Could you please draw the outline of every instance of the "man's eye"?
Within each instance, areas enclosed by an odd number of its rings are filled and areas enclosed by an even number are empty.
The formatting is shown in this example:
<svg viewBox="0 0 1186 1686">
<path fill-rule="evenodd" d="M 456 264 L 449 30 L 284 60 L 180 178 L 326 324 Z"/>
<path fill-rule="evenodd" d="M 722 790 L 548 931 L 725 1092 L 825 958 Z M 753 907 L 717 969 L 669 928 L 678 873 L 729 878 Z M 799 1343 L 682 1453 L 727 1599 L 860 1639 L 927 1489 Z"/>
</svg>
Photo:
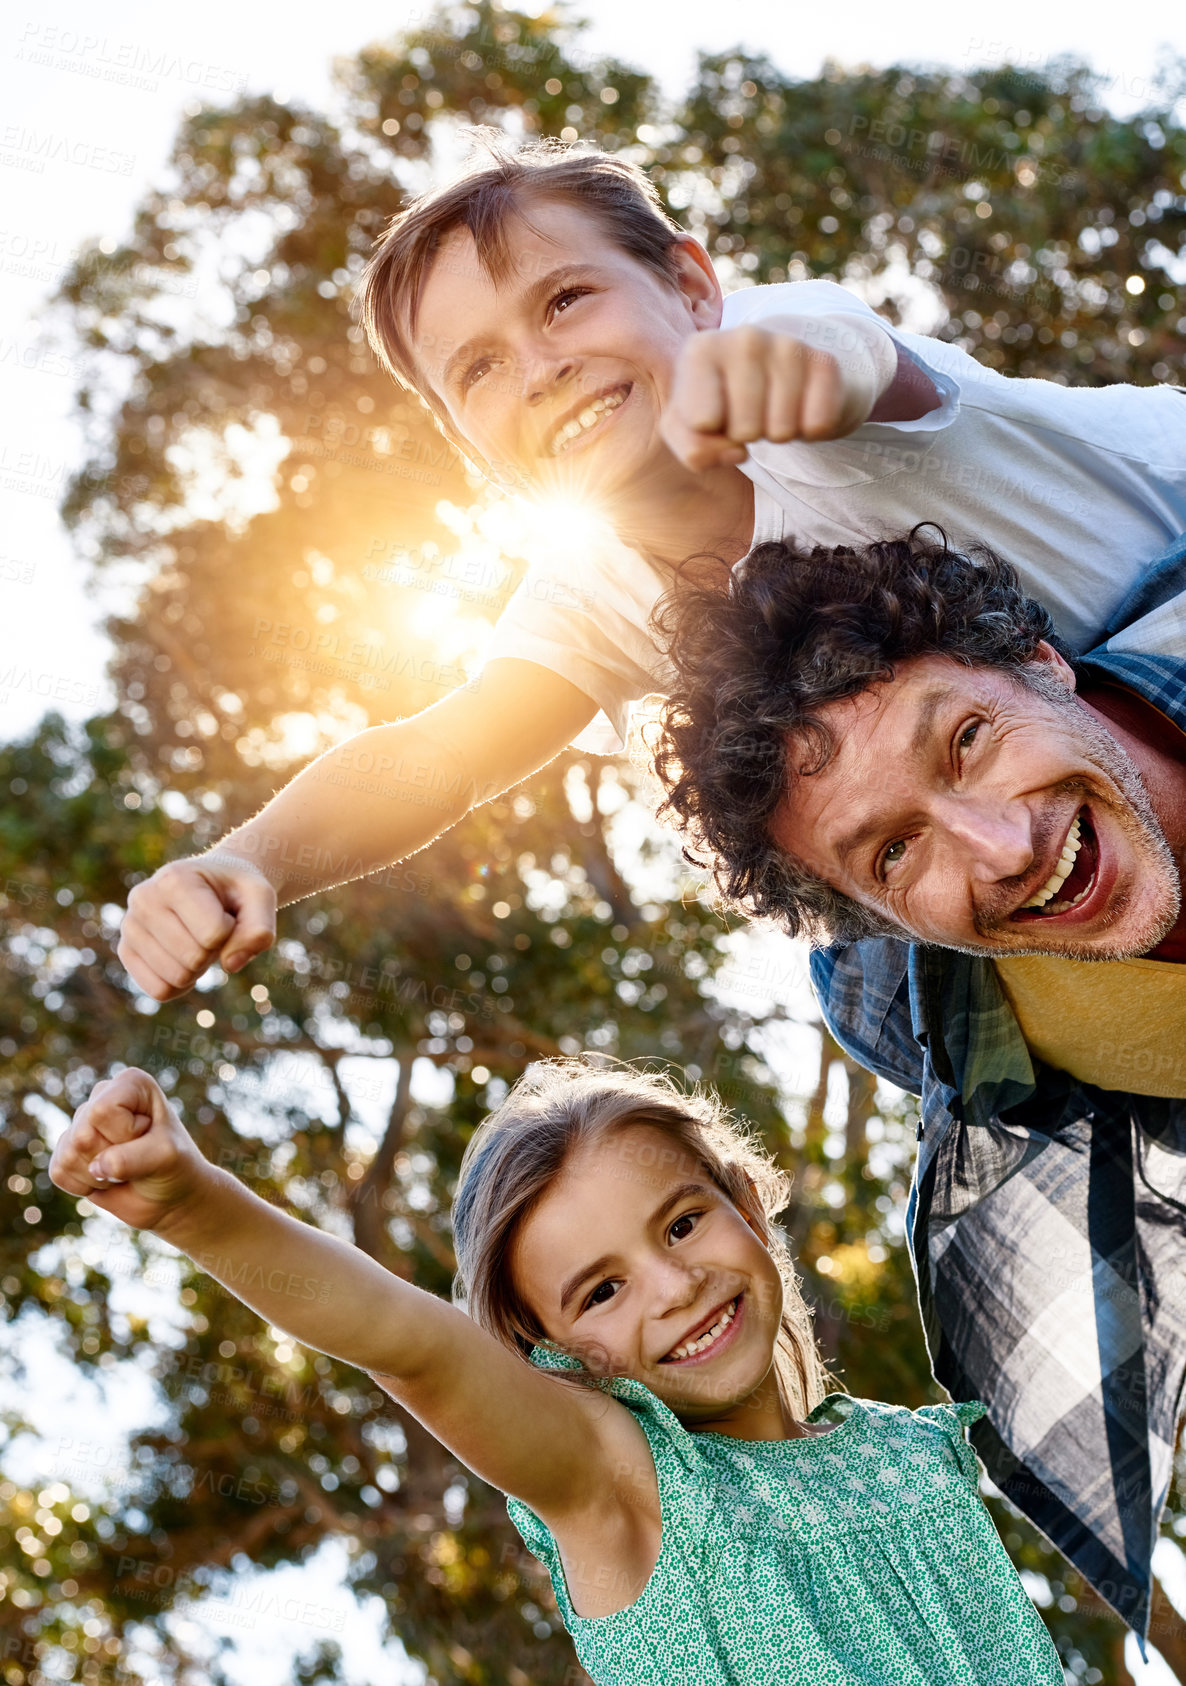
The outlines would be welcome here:
<svg viewBox="0 0 1186 1686">
<path fill-rule="evenodd" d="M 882 868 L 900 863 L 906 852 L 907 844 L 905 840 L 896 840 L 886 847 L 881 856 L 881 862 Z"/>
<path fill-rule="evenodd" d="M 980 722 L 974 722 L 965 728 L 957 740 L 957 746 L 960 751 L 965 751 L 970 748 L 979 730 Z"/>
</svg>

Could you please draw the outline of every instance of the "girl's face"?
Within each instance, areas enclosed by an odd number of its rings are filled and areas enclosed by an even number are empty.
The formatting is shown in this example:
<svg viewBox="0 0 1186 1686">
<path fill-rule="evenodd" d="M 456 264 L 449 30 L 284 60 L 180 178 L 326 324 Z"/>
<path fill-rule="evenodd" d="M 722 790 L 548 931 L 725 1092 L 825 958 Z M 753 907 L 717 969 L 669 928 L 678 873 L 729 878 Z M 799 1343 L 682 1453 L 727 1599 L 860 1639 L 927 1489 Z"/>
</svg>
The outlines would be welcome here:
<svg viewBox="0 0 1186 1686">
<path fill-rule="evenodd" d="M 749 1222 L 707 1175 L 701 1163 L 658 1127 L 629 1125 L 577 1151 L 520 1228 L 509 1260 L 517 1290 L 549 1338 L 581 1359 L 594 1374 L 623 1374 L 641 1381 L 683 1419 L 700 1426 L 745 1419 L 746 1408 L 769 1411 L 773 1385 L 772 1367 L 784 1289 L 774 1260 Z"/>
</svg>

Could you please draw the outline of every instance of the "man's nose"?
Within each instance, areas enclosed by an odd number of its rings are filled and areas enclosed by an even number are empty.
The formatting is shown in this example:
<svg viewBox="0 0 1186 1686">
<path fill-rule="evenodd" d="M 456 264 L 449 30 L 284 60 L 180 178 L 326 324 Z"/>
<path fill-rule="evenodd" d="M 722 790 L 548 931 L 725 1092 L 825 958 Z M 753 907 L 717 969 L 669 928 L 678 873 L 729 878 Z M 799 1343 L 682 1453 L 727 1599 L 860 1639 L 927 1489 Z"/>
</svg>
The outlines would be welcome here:
<svg viewBox="0 0 1186 1686">
<path fill-rule="evenodd" d="M 953 799 L 945 808 L 943 821 L 949 833 L 967 859 L 972 877 L 983 884 L 1023 876 L 1034 864 L 1034 846 L 1031 814 L 1022 802 L 970 800 L 966 797 Z"/>
</svg>

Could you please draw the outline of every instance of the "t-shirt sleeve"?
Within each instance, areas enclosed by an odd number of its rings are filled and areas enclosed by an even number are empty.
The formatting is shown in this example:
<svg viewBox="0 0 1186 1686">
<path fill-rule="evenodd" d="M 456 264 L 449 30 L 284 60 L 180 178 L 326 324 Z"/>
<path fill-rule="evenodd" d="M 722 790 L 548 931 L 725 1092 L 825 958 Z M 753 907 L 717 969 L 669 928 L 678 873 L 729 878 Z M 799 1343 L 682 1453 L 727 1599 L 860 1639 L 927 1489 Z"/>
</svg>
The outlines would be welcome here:
<svg viewBox="0 0 1186 1686">
<path fill-rule="evenodd" d="M 668 669 L 648 629 L 649 616 L 666 583 L 642 559 L 621 546 L 622 550 L 567 566 L 561 563 L 531 567 L 495 626 L 489 657 L 509 657 L 532 662 L 556 673 L 583 691 L 602 712 L 578 737 L 574 746 L 586 752 L 608 754 L 622 749 L 627 737 L 632 704 L 651 694 L 668 689 Z"/>
<path fill-rule="evenodd" d="M 865 423 L 844 440 L 775 446 L 780 453 L 834 453 L 842 456 L 850 440 L 856 444 L 884 442 L 905 436 L 932 435 L 944 431 L 959 414 L 960 395 L 959 362 L 966 354 L 923 336 L 895 328 L 853 292 L 835 282 L 816 280 L 752 287 L 727 296 L 722 327 L 731 328 L 748 322 L 760 326 L 774 319 L 789 316 L 856 316 L 876 323 L 931 380 L 940 398 L 939 406 L 918 418 L 894 422 Z M 862 462 L 868 466 L 868 453 L 862 453 Z M 976 366 L 971 358 L 966 359 L 973 370 Z"/>
</svg>

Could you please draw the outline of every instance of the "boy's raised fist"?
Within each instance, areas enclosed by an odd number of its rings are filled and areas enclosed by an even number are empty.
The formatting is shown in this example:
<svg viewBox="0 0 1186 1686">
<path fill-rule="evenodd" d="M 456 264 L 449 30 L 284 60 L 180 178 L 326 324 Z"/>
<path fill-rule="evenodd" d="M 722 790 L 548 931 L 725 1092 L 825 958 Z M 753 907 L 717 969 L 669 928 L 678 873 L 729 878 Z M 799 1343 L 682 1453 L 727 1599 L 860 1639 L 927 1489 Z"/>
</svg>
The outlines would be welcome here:
<svg viewBox="0 0 1186 1686">
<path fill-rule="evenodd" d="M 696 471 L 743 462 L 746 445 L 757 441 L 826 440 L 845 432 L 847 391 L 844 375 L 835 357 L 788 334 L 748 325 L 730 329 L 701 331 L 687 338 L 677 361 L 670 396 L 660 428 L 668 447 L 686 466 Z"/>
<path fill-rule="evenodd" d="M 117 949 L 120 961 L 143 991 L 160 1002 L 183 995 L 216 960 L 229 972 L 236 972 L 275 941 L 277 896 L 274 886 L 256 865 L 237 856 L 217 852 L 169 863 L 131 891 Z"/>
<path fill-rule="evenodd" d="M 192 1141 L 155 1080 L 140 1069 L 128 1068 L 113 1078 L 99 1082 L 58 1141 L 48 1170 L 52 1181 L 65 1192 L 83 1198 L 135 1228 L 153 1229 L 189 1199 L 211 1168 Z"/>
<path fill-rule="evenodd" d="M 875 318 L 844 312 L 825 316 L 793 315 L 768 318 L 762 327 L 747 322 L 728 329 L 703 329 L 686 338 L 676 362 L 671 391 L 660 426 L 667 447 L 688 467 L 696 471 L 741 464 L 751 443 L 821 442 L 843 438 L 869 420 L 909 420 L 927 413 L 941 402 L 930 378 L 900 352 L 886 327 Z"/>
</svg>

